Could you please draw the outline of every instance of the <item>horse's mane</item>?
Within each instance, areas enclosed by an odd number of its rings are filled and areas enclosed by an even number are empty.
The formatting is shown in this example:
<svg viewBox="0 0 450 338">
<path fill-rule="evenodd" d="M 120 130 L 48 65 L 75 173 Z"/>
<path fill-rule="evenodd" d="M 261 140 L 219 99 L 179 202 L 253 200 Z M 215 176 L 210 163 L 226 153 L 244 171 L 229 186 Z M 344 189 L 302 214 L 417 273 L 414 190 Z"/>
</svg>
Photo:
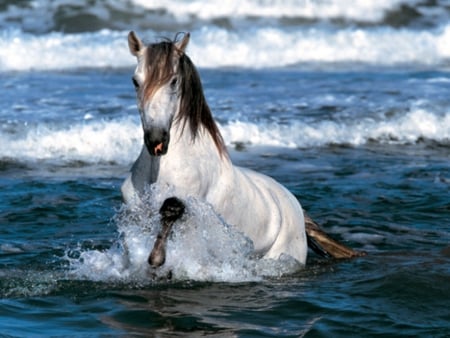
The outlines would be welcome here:
<svg viewBox="0 0 450 338">
<path fill-rule="evenodd" d="M 194 143 L 202 126 L 209 132 L 220 154 L 223 155 L 227 153 L 224 141 L 210 110 L 205 98 L 201 81 L 195 66 L 187 55 L 176 47 L 175 42 L 165 39 L 164 41 L 149 45 L 147 49 L 147 77 L 144 92 L 146 97 L 152 96 L 155 91 L 170 80 L 173 76 L 172 62 L 176 52 L 180 55 L 178 68 L 181 93 L 181 100 L 179 113 L 177 117 L 178 121 L 183 124 L 183 131 L 187 124 L 192 134 Z"/>
</svg>

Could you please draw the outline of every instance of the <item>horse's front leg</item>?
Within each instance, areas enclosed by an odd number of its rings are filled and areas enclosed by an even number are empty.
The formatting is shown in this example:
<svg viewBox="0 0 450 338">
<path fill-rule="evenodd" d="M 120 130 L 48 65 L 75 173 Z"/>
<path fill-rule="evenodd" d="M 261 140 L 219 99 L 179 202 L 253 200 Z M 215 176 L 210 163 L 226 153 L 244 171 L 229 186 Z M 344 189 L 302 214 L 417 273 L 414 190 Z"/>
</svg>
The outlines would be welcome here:
<svg viewBox="0 0 450 338">
<path fill-rule="evenodd" d="M 175 197 L 170 197 L 165 200 L 162 206 L 159 211 L 161 216 L 162 228 L 158 235 L 151 253 L 148 258 L 148 262 L 151 266 L 155 268 L 160 266 L 165 263 L 166 253 L 166 243 L 174 222 L 181 218 L 185 210 L 185 206 L 183 202 L 179 199 Z"/>
</svg>

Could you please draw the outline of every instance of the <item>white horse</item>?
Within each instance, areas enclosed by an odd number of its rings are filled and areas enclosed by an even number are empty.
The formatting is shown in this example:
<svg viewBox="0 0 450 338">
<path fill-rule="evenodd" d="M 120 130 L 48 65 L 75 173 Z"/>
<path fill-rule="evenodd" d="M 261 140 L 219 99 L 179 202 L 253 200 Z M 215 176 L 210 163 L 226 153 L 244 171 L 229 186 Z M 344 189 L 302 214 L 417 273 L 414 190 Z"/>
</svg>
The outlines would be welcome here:
<svg viewBox="0 0 450 338">
<path fill-rule="evenodd" d="M 305 217 L 300 203 L 286 188 L 269 177 L 251 170 L 234 166 L 229 157 L 224 142 L 205 99 L 200 79 L 197 70 L 185 52 L 190 36 L 187 32 L 180 41 L 165 41 L 154 44 L 144 45 L 134 32 L 130 32 L 128 39 L 130 52 L 137 57 L 137 66 L 132 80 L 136 90 L 138 106 L 144 133 L 144 145 L 138 158 L 132 168 L 131 173 L 122 186 L 122 194 L 126 204 L 141 203 L 140 197 L 147 185 L 155 183 L 173 188 L 177 197 L 183 198 L 194 196 L 211 204 L 219 215 L 229 224 L 234 226 L 248 236 L 253 242 L 256 254 L 262 257 L 277 259 L 283 254 L 289 255 L 302 264 L 306 263 L 308 243 L 305 231 Z"/>
</svg>

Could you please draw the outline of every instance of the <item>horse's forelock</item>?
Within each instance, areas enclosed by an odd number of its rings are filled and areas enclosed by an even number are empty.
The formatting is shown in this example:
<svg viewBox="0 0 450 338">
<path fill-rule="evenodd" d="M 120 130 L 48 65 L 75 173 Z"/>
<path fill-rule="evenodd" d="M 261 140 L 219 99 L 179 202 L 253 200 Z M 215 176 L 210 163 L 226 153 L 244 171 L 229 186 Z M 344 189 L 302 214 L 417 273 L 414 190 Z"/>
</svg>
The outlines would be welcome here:
<svg viewBox="0 0 450 338">
<path fill-rule="evenodd" d="M 145 58 L 145 65 L 146 73 L 145 82 L 143 86 L 143 94 L 144 100 L 148 100 L 157 90 L 171 79 L 173 75 L 173 54 L 175 50 L 175 47 L 173 43 L 169 41 L 164 41 L 162 42 L 148 45 L 147 48 Z"/>
</svg>

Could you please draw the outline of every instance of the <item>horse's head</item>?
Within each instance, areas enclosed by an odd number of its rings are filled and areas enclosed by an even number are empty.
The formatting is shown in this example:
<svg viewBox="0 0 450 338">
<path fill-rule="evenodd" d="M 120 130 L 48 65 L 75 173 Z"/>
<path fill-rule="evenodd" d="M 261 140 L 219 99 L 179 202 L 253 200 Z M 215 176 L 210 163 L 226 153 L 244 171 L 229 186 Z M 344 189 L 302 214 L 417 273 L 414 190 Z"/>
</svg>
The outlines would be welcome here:
<svg viewBox="0 0 450 338">
<path fill-rule="evenodd" d="M 144 131 L 144 142 L 151 156 L 159 156 L 167 153 L 170 140 L 170 129 L 173 123 L 181 123 L 181 134 L 187 128 L 194 142 L 201 128 L 208 132 L 221 155 L 226 154 L 225 144 L 204 97 L 202 86 L 198 72 L 189 57 L 184 52 L 190 37 L 189 33 L 184 34 L 183 38 L 179 40 L 175 36 L 175 41 L 166 40 L 159 43 L 144 45 L 134 32 L 130 32 L 128 38 L 129 49 L 133 55 L 137 57 L 138 63 L 133 78 L 133 82 L 136 90 L 140 114 Z"/>
<path fill-rule="evenodd" d="M 132 80 L 136 90 L 138 102 L 138 107 L 141 117 L 144 133 L 144 142 L 149 152 L 153 156 L 159 156 L 167 153 L 170 140 L 170 129 L 176 115 L 180 108 L 181 90 L 181 86 L 180 61 L 184 56 L 184 51 L 189 41 L 189 33 L 185 34 L 183 38 L 179 41 L 164 41 L 156 44 L 144 45 L 134 32 L 129 32 L 128 41 L 130 52 L 137 57 L 138 63 Z"/>
</svg>

